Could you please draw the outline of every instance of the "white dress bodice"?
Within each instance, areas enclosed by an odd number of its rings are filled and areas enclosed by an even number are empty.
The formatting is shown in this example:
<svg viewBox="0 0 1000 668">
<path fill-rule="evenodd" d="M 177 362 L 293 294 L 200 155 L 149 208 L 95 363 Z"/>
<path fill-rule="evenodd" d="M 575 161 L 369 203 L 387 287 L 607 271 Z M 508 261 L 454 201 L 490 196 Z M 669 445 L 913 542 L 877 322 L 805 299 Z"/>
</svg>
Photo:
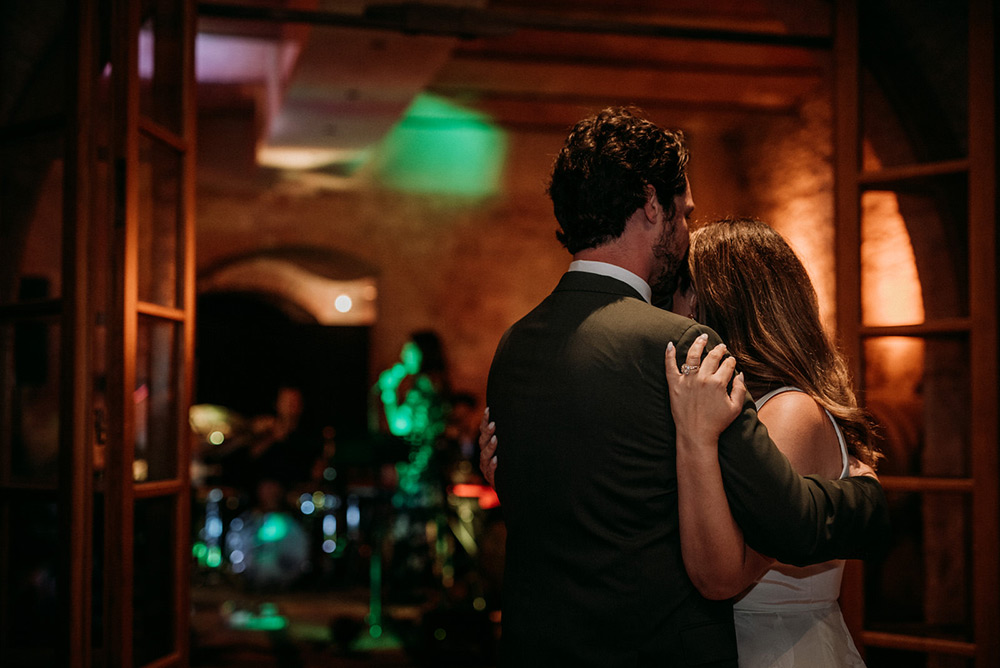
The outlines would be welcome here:
<svg viewBox="0 0 1000 668">
<path fill-rule="evenodd" d="M 806 567 L 798 567 L 776 564 L 733 606 L 740 668 L 866 668 L 844 622 L 838 603 L 845 561 L 837 560 Z M 833 417 L 827 412 L 837 434 L 843 464 L 840 478 L 846 477 L 849 470 L 847 447 L 842 432 Z M 784 387 L 767 394 L 757 401 L 758 410 L 768 400 L 779 393 L 800 390 L 792 387 Z"/>
<path fill-rule="evenodd" d="M 797 567 L 779 564 L 764 574 L 755 586 L 734 605 L 738 609 L 766 611 L 779 607 L 786 610 L 790 606 L 804 608 L 826 607 L 832 602 L 836 602 L 839 597 L 844 564 L 842 559 L 805 567 Z M 842 466 L 840 478 L 846 477 L 849 470 L 847 446 L 842 431 L 828 411 L 827 414 L 836 431 L 841 452 Z M 792 387 L 782 387 L 768 393 L 756 401 L 757 411 L 771 398 L 782 393 L 802 390 Z"/>
</svg>

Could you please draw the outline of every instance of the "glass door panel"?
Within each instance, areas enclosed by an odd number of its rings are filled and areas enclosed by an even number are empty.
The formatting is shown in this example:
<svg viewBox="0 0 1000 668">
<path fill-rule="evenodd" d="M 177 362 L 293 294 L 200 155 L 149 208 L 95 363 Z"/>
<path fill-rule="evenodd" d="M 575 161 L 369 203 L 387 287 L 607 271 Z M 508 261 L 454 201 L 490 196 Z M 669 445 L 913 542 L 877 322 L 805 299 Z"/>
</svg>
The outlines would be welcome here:
<svg viewBox="0 0 1000 668">
<path fill-rule="evenodd" d="M 194 4 L 193 0 L 83 1 L 68 2 L 14 2 L 0 10 L 0 242 L 0 665 L 132 666 L 162 661 L 163 665 L 186 665 L 186 562 L 179 558 L 179 535 L 187 536 L 187 449 L 179 428 L 188 398 L 183 367 L 189 360 L 191 272 L 178 259 L 192 257 L 188 199 L 193 182 L 184 170 L 193 167 L 192 109 Z M 138 441 L 148 487 L 135 485 L 134 440 Z M 141 402 L 142 429 L 132 426 L 137 401 Z"/>
<path fill-rule="evenodd" d="M 881 190 L 864 192 L 861 199 L 861 265 L 862 323 L 867 326 L 908 325 L 952 318 L 963 318 L 969 316 L 969 293 L 967 200 L 968 192 L 964 175 L 928 179 L 912 185 L 912 190 Z"/>
<path fill-rule="evenodd" d="M 133 531 L 135 535 L 133 601 L 135 613 L 133 619 L 134 656 L 136 665 L 143 665 L 174 652 L 178 620 L 176 607 L 170 603 L 175 600 L 177 542 L 176 500 L 171 496 L 136 500 Z"/>
<path fill-rule="evenodd" d="M 41 2 L 29 0 L 8 0 L 0 5 L 0 69 L 3 73 L 3 80 L 0 86 L 0 125 L 18 125 L 24 128 L 36 128 L 44 125 L 62 127 L 71 89 L 66 80 L 66 65 L 76 54 L 71 51 L 74 44 L 71 3 L 64 0 Z"/>
<path fill-rule="evenodd" d="M 0 304 L 53 299 L 61 295 L 63 176 L 64 130 L 54 130 L 13 140 L 0 140 L 0 268 Z"/>
<path fill-rule="evenodd" d="M 141 175 L 139 196 L 138 263 L 139 271 L 138 300 L 175 308 L 180 302 L 178 276 L 178 254 L 181 217 L 180 205 L 182 156 L 173 148 L 156 139 L 143 135 L 140 144 Z"/>
<path fill-rule="evenodd" d="M 68 572 L 65 555 L 70 538 L 60 533 L 68 496 L 58 485 L 62 447 L 62 340 L 66 306 L 63 302 L 64 162 L 66 152 L 67 50 L 72 41 L 66 39 L 68 4 L 47 3 L 41 11 L 27 2 L 0 11 L 0 206 L 0 662 L 5 666 L 58 665 L 64 640 L 63 605 Z"/>
<path fill-rule="evenodd" d="M 893 519 L 891 549 L 884 560 L 866 562 L 865 583 L 867 605 L 866 626 L 869 630 L 966 642 L 973 641 L 971 606 L 973 594 L 971 532 L 972 499 L 971 494 L 952 492 L 890 491 L 887 495 Z"/>
<path fill-rule="evenodd" d="M 54 665 L 53 620 L 58 617 L 57 587 L 60 558 L 65 546 L 66 538 L 58 533 L 58 507 L 54 492 L 24 495 L 17 499 L 2 504 L 2 523 L 4 534 L 11 540 L 2 547 L 0 597 L 0 623 L 4 665 L 21 666 Z"/>
<path fill-rule="evenodd" d="M 179 408 L 177 354 L 180 331 L 180 323 L 140 314 L 137 337 L 136 386 L 133 396 L 135 403 L 135 460 L 133 468 L 133 480 L 139 482 L 177 478 L 180 472 L 178 465 L 178 429 L 177 412 Z"/>
<path fill-rule="evenodd" d="M 175 133 L 181 134 L 184 120 L 184 92 L 183 87 L 185 71 L 184 34 L 185 0 L 143 0 L 142 21 L 139 36 L 140 113 Z"/>
<path fill-rule="evenodd" d="M 860 16 L 859 43 L 863 66 L 860 78 L 861 134 L 865 148 L 865 169 L 882 168 L 942 161 L 963 160 L 968 157 L 969 39 L 969 0 L 901 4 L 884 0 L 865 0 L 857 3 Z"/>
<path fill-rule="evenodd" d="M 883 437 L 882 447 L 886 457 L 879 467 L 880 475 L 950 477 L 966 477 L 970 475 L 971 373 L 968 340 L 964 335 L 952 337 L 876 337 L 865 340 L 863 350 L 865 365 L 865 402 L 880 424 Z"/>
<path fill-rule="evenodd" d="M 60 330 L 58 316 L 44 318 L 23 318 L 12 324 L 0 325 L 0 381 L 2 388 L 3 405 L 0 409 L 0 429 L 6 441 L 4 451 L 9 457 L 4 466 L 4 479 L 8 484 L 37 486 L 41 484 L 54 488 L 57 482 L 60 420 L 59 408 Z"/>
<path fill-rule="evenodd" d="M 123 662 L 129 666 L 187 664 L 188 561 L 179 556 L 189 528 L 189 474 L 187 416 L 190 353 L 189 346 L 193 270 L 186 264 L 193 257 L 190 213 L 193 181 L 186 170 L 193 169 L 192 105 L 194 4 L 192 0 L 143 0 L 127 4 L 121 36 L 137 46 L 138 62 L 130 61 L 127 49 L 116 52 L 124 61 L 117 70 L 124 77 L 114 89 L 125 115 L 116 131 L 115 158 L 126 166 L 115 199 L 116 216 L 121 222 L 112 275 L 124 284 L 110 286 L 123 302 L 109 305 L 108 335 L 114 340 L 108 364 L 108 390 L 109 411 L 122 411 L 125 428 L 120 430 L 122 453 L 112 474 L 125 486 L 123 493 L 105 498 L 114 524 L 120 525 L 121 547 L 109 536 L 107 547 L 126 566 L 122 583 L 109 589 L 115 598 L 114 623 L 106 633 L 109 642 L 122 644 Z M 107 567 L 115 567 L 110 554 Z"/>
<path fill-rule="evenodd" d="M 838 271 L 839 325 L 845 334 L 863 384 L 861 395 L 882 426 L 886 459 L 879 470 L 889 501 L 893 524 L 893 547 L 884 559 L 867 562 L 863 597 L 865 630 L 860 635 L 869 668 L 982 668 L 998 665 L 1000 616 L 997 612 L 997 412 L 996 189 L 996 2 L 989 0 L 925 3 L 837 0 L 837 52 L 841 64 L 837 79 L 838 252 L 845 260 Z"/>
</svg>

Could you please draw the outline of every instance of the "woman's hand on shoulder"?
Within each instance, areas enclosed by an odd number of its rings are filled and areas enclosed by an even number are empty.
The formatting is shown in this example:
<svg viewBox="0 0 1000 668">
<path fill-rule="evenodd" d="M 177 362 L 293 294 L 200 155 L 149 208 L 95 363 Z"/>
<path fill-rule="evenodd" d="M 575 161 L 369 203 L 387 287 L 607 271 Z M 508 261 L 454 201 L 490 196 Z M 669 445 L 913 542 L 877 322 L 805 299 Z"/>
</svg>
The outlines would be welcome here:
<svg viewBox="0 0 1000 668">
<path fill-rule="evenodd" d="M 485 479 L 493 487 L 498 460 L 496 454 L 498 443 L 495 433 L 495 423 L 489 420 L 489 408 L 487 407 L 484 411 L 480 424 L 480 435 L 478 441 L 480 449 L 480 469 Z"/>
<path fill-rule="evenodd" d="M 676 360 L 676 348 L 671 341 L 665 352 L 665 371 L 669 389 L 671 411 L 673 415 L 679 441 L 684 438 L 697 443 L 716 443 L 719 436 L 741 412 L 746 394 L 742 373 L 733 377 L 736 361 L 732 356 L 723 359 L 727 350 L 724 344 L 717 345 L 702 359 L 702 353 L 707 343 L 707 333 L 697 338 L 689 348 L 684 364 L 679 371 Z M 732 390 L 727 389 L 732 381 Z"/>
</svg>

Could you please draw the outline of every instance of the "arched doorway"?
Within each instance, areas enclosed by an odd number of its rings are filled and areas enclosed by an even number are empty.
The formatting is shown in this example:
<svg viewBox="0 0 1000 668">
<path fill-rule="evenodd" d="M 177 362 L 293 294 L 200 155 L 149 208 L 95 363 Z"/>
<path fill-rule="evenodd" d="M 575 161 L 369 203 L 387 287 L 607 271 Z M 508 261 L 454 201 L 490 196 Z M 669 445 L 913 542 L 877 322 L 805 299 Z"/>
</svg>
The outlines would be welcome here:
<svg viewBox="0 0 1000 668">
<path fill-rule="evenodd" d="M 278 387 L 298 387 L 304 400 L 303 427 L 346 448 L 363 448 L 367 433 L 367 398 L 369 387 L 369 330 L 375 319 L 376 288 L 373 268 L 353 256 L 328 249 L 308 247 L 287 247 L 261 250 L 222 261 L 202 272 L 198 280 L 195 404 L 216 404 L 247 418 L 273 411 Z"/>
<path fill-rule="evenodd" d="M 221 405 L 247 416 L 268 412 L 273 408 L 276 388 L 285 384 L 300 387 L 306 400 L 305 420 L 314 422 L 318 429 L 332 425 L 341 438 L 360 438 L 366 428 L 366 406 L 368 386 L 368 365 L 369 327 L 361 325 L 349 326 L 322 325 L 299 307 L 262 293 L 236 292 L 210 292 L 197 299 L 198 329 L 196 340 L 196 377 L 195 402 Z"/>
</svg>

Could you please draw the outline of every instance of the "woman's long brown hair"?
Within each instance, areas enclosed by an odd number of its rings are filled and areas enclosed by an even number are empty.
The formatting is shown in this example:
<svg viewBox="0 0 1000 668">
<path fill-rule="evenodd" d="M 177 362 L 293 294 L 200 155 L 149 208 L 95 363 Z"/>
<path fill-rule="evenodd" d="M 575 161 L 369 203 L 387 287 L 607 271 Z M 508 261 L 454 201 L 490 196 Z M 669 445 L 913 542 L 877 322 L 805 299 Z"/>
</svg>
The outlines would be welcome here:
<svg viewBox="0 0 1000 668">
<path fill-rule="evenodd" d="M 803 390 L 832 414 L 844 433 L 849 452 L 858 459 L 874 467 L 881 455 L 875 444 L 875 426 L 868 412 L 858 406 L 846 363 L 821 325 L 815 290 L 801 262 L 782 237 L 763 222 L 749 218 L 729 218 L 707 225 L 692 233 L 689 260 L 691 278 L 696 295 L 698 320 L 717 331 L 743 371 L 750 391 L 756 396 L 780 386 L 789 385 Z"/>
</svg>

